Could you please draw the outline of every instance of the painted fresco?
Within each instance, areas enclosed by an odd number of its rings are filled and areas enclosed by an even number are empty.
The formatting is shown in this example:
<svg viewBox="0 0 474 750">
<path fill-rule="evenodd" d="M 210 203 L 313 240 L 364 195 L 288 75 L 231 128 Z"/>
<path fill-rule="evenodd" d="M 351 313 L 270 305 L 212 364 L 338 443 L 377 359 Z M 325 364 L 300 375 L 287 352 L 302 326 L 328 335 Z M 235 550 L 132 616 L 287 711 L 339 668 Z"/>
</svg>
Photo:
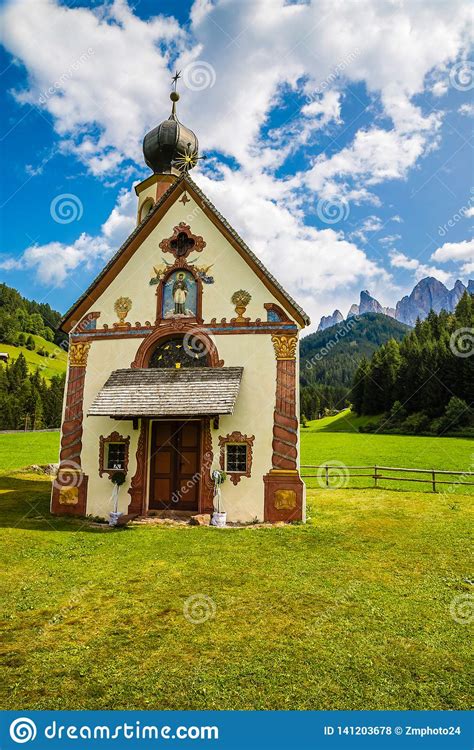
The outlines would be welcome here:
<svg viewBox="0 0 474 750">
<path fill-rule="evenodd" d="M 182 270 L 177 270 L 168 277 L 163 289 L 163 307 L 162 314 L 163 318 L 182 317 L 195 317 L 197 308 L 197 287 L 196 282 L 193 276 L 190 272 Z"/>
</svg>

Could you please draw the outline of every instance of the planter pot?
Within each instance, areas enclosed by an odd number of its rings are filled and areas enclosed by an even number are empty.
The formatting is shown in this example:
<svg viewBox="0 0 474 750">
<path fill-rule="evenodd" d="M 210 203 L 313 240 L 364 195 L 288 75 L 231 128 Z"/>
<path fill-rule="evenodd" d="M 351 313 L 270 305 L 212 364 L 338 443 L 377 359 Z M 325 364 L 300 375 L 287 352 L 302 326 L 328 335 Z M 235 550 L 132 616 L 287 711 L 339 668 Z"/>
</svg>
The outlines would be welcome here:
<svg viewBox="0 0 474 750">
<path fill-rule="evenodd" d="M 124 514 L 121 512 L 111 512 L 109 515 L 109 525 L 112 526 L 116 526 L 119 518 Z"/>
<path fill-rule="evenodd" d="M 215 511 L 212 516 L 211 523 L 211 525 L 218 527 L 225 527 L 226 525 L 226 512 L 219 512 Z"/>
</svg>

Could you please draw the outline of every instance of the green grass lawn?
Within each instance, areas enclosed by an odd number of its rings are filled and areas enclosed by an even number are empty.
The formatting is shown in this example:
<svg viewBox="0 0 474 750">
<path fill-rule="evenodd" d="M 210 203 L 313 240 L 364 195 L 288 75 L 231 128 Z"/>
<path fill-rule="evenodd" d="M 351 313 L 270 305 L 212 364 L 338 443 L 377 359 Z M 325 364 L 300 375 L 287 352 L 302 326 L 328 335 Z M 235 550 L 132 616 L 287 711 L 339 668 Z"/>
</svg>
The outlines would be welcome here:
<svg viewBox="0 0 474 750">
<path fill-rule="evenodd" d="M 469 591 L 468 497 L 376 491 L 310 491 L 311 520 L 305 525 L 227 530 L 198 527 L 136 527 L 103 532 L 76 521 L 49 517 L 49 480 L 32 474 L 0 475 L 0 556 L 4 572 L 1 623 L 3 634 L 3 678 L 0 689 L 0 708 L 9 709 L 468 709 L 470 688 L 466 668 L 470 653 L 469 628 L 451 617 L 450 608 Z M 215 615 L 201 624 L 188 621 L 182 611 L 188 597 L 205 594 Z"/>
<path fill-rule="evenodd" d="M 357 427 L 371 419 L 366 417 L 357 417 L 346 410 L 337 416 L 309 422 L 307 428 L 301 430 L 302 464 L 319 465 L 338 461 L 348 466 L 378 466 L 466 471 L 474 472 L 474 440 L 466 438 L 434 437 L 357 433 Z M 383 487 L 393 488 L 431 491 L 431 485 L 385 481 Z M 350 487 L 373 487 L 374 483 L 370 478 L 358 479 L 350 478 Z M 439 490 L 473 492 L 470 488 L 439 484 Z M 318 487 L 317 479 L 307 479 L 308 487 Z M 468 480 L 474 482 L 474 476 Z M 447 480 L 452 481 L 448 475 Z"/>
<path fill-rule="evenodd" d="M 19 469 L 34 464 L 42 465 L 58 462 L 59 452 L 59 431 L 51 432 L 41 432 L 25 432 L 0 434 L 0 471 Z"/>
<path fill-rule="evenodd" d="M 55 344 L 47 341 L 40 336 L 32 335 L 36 345 L 36 351 L 31 351 L 24 347 L 16 347 L 4 343 L 0 343 L 0 351 L 8 353 L 11 361 L 15 360 L 21 352 L 25 357 L 29 371 L 33 373 L 39 368 L 40 373 L 45 380 L 50 380 L 52 376 L 65 373 L 67 365 L 67 353 Z M 48 357 L 39 356 L 37 349 L 44 348 L 48 353 Z M 54 357 L 50 356 L 54 353 Z"/>
</svg>

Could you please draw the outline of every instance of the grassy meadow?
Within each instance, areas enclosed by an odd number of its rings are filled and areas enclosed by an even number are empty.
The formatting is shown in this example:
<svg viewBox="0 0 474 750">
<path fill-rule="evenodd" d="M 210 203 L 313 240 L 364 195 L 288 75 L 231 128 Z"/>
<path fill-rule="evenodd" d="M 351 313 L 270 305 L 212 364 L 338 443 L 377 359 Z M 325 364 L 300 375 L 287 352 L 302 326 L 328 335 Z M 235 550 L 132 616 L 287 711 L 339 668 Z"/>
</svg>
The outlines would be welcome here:
<svg viewBox="0 0 474 750">
<path fill-rule="evenodd" d="M 2 631 L 0 709 L 462 709 L 470 706 L 468 669 L 471 653 L 465 606 L 472 587 L 472 560 L 469 554 L 469 530 L 472 523 L 472 495 L 426 492 L 405 484 L 403 492 L 386 489 L 308 489 L 308 523 L 269 528 L 216 529 L 208 527 L 132 525 L 122 530 L 99 527 L 81 519 L 56 518 L 49 515 L 50 478 L 17 470 L 29 464 L 55 462 L 58 454 L 58 433 L 0 435 L 0 563 L 4 571 L 0 615 Z M 340 430 L 346 415 L 312 424 L 302 432 L 303 464 L 339 460 L 352 464 L 388 462 L 403 466 L 434 464 L 439 468 L 467 467 L 473 447 L 463 440 L 359 434 Z M 197 597 L 196 611 L 189 605 Z"/>
<path fill-rule="evenodd" d="M 394 435 L 356 432 L 359 426 L 374 419 L 370 417 L 357 417 L 347 410 L 334 417 L 329 417 L 309 422 L 307 427 L 301 430 L 301 463 L 309 465 L 322 465 L 333 462 L 340 462 L 347 466 L 383 466 L 407 468 L 452 470 L 464 472 L 474 472 L 474 439 L 464 438 Z M 383 487 L 390 489 L 421 491 L 431 491 L 430 483 L 424 484 L 393 481 L 383 481 Z M 455 481 L 464 478 L 447 476 L 448 485 L 439 484 L 439 491 L 460 492 L 474 492 L 474 476 L 466 481 L 473 481 L 473 489 L 463 486 L 455 488 Z M 366 477 L 362 479 L 350 478 L 349 486 L 355 488 L 374 487 L 373 479 Z M 319 487 L 318 479 L 307 479 L 307 486 L 312 487 Z M 401 474 L 397 476 L 420 478 L 418 474 L 409 475 Z M 303 473 L 315 473 L 305 469 Z M 421 475 L 428 479 L 428 475 Z"/>
<path fill-rule="evenodd" d="M 0 434 L 0 471 L 20 469 L 34 464 L 41 465 L 58 462 L 59 450 L 59 431 L 47 432 L 21 432 Z"/>
<path fill-rule="evenodd" d="M 310 522 L 274 528 L 215 529 L 207 527 L 133 526 L 124 530 L 103 531 L 78 520 L 50 518 L 48 511 L 50 485 L 48 479 L 24 473 L 0 476 L 0 555 L 4 573 L 1 621 L 3 634 L 0 708 L 7 709 L 455 709 L 468 708 L 470 687 L 466 667 L 471 654 L 467 626 L 452 617 L 469 588 L 470 562 L 468 558 L 469 498 L 415 493 L 396 493 L 370 490 L 353 494 L 349 491 L 309 491 Z M 195 623 L 185 616 L 187 599 L 196 595 L 208 597 L 197 614 L 210 613 L 209 619 Z"/>
</svg>

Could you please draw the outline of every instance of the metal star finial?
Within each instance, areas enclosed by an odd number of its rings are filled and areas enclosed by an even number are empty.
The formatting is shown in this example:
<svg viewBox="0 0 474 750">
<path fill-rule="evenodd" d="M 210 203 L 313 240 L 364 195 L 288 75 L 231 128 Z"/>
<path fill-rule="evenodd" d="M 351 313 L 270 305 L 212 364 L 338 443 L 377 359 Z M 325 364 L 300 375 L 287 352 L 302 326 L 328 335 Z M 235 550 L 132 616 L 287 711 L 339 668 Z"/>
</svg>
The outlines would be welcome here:
<svg viewBox="0 0 474 750">
<path fill-rule="evenodd" d="M 177 157 L 173 161 L 174 164 L 181 173 L 186 173 L 197 164 L 198 160 L 204 159 L 207 157 L 199 155 L 197 149 L 192 149 L 191 144 L 192 143 L 188 143 L 186 148 L 182 151 L 178 152 Z"/>
</svg>

